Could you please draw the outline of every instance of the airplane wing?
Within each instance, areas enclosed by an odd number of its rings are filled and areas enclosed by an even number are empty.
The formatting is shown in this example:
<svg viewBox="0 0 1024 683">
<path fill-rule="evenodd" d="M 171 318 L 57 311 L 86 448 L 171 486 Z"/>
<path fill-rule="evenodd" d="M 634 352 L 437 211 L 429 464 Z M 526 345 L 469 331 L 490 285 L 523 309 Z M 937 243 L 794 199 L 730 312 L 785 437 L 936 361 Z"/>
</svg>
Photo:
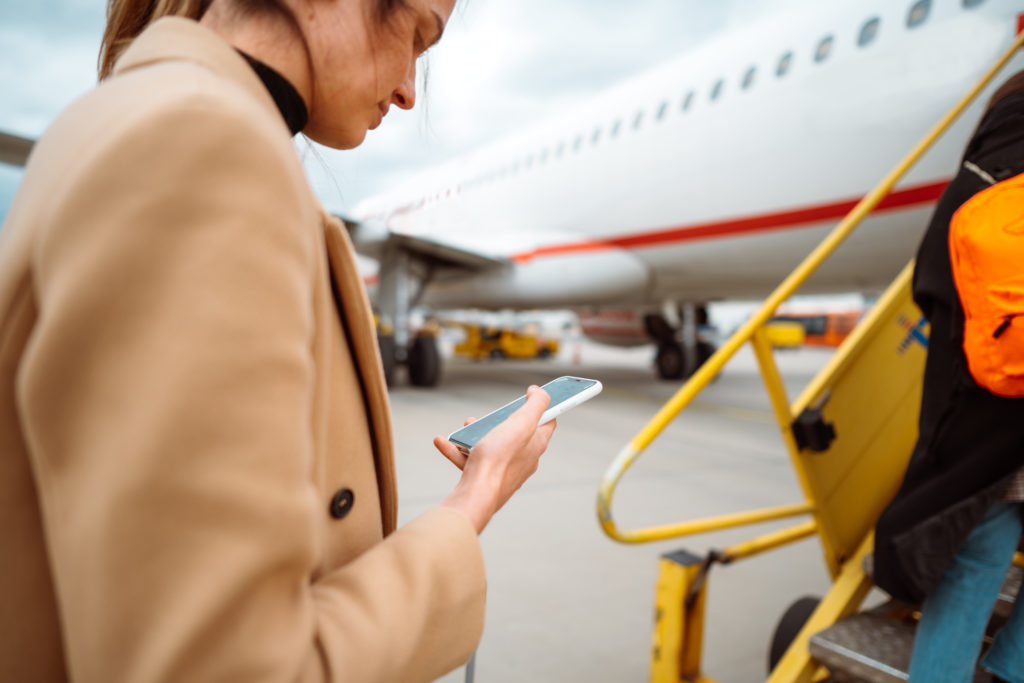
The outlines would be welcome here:
<svg viewBox="0 0 1024 683">
<path fill-rule="evenodd" d="M 501 258 L 497 258 L 433 240 L 408 235 L 394 234 L 392 239 L 396 245 L 417 257 L 440 266 L 454 267 L 472 271 L 486 270 L 511 265 L 509 260 Z"/>
<path fill-rule="evenodd" d="M 24 166 L 35 141 L 24 137 L 0 131 L 0 163 L 8 164 L 18 166 Z"/>
<path fill-rule="evenodd" d="M 507 259 L 492 256 L 460 247 L 432 238 L 394 232 L 382 225 L 354 220 L 339 216 L 347 227 L 357 252 L 370 257 L 380 259 L 386 249 L 396 248 L 407 253 L 416 259 L 438 267 L 475 272 L 505 267 L 512 263 Z"/>
</svg>

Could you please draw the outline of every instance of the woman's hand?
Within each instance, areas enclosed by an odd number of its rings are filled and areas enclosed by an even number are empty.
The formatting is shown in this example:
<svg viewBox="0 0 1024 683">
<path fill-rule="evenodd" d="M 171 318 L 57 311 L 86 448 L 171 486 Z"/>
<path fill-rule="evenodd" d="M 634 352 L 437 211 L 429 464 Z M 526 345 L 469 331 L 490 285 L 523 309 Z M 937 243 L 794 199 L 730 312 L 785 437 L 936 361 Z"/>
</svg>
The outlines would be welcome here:
<svg viewBox="0 0 1024 683">
<path fill-rule="evenodd" d="M 468 517 L 480 533 L 494 514 L 504 505 L 511 496 L 537 469 L 541 454 L 545 451 L 555 427 L 555 420 L 540 427 L 536 426 L 551 400 L 548 394 L 537 386 L 528 388 L 526 403 L 483 438 L 467 458 L 450 442 L 440 436 L 435 437 L 434 444 L 438 450 L 463 471 L 460 481 L 441 505 L 457 509 Z"/>
</svg>

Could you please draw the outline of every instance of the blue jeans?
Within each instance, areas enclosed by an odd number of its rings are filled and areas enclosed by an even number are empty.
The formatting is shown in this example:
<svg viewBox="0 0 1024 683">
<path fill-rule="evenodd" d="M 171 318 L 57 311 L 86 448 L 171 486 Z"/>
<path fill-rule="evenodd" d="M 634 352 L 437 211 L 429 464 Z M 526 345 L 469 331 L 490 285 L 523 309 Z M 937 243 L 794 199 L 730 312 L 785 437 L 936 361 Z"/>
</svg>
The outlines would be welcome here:
<svg viewBox="0 0 1024 683">
<path fill-rule="evenodd" d="M 909 683 L 968 683 L 972 681 L 986 626 L 1022 533 L 1021 503 L 996 502 L 970 535 L 945 572 L 937 587 L 924 603 L 915 639 L 909 674 Z M 985 669 L 1012 683 L 1024 683 L 1024 610 L 1019 599 L 1014 605 L 1009 619 L 982 660 Z"/>
</svg>

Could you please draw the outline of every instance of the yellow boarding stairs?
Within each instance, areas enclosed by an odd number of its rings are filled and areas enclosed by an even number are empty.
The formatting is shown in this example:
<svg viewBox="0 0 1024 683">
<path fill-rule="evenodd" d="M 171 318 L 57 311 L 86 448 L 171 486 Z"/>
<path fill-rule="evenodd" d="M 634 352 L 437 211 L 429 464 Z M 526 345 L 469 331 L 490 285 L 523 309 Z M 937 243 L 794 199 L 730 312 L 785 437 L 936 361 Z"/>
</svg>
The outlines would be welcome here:
<svg viewBox="0 0 1024 683">
<path fill-rule="evenodd" d="M 785 280 L 761 307 L 689 380 L 614 459 L 601 481 L 596 510 L 605 534 L 622 543 L 650 542 L 786 518 L 805 517 L 804 521 L 700 558 L 681 550 L 661 557 L 651 654 L 651 683 L 715 682 L 701 671 L 706 576 L 711 564 L 736 562 L 817 534 L 832 581 L 831 589 L 818 604 L 795 604 L 787 614 L 792 639 L 768 677 L 770 683 L 836 680 L 905 681 L 906 649 L 886 657 L 866 652 L 870 645 L 827 635 L 849 623 L 853 632 L 885 640 L 890 651 L 908 626 L 913 610 L 889 606 L 857 614 L 872 584 L 864 564 L 873 547 L 873 524 L 898 487 L 915 440 L 926 343 L 925 321 L 911 299 L 912 264 L 907 265 L 833 358 L 795 401 L 790 404 L 764 328 L 770 317 L 827 258 L 1000 71 L 1024 43 L 1022 34 L 985 76 Z M 754 350 L 780 431 L 806 500 L 797 504 L 631 530 L 619 529 L 612 514 L 612 497 L 619 480 L 655 438 L 720 371 L 738 349 L 749 340 Z"/>
</svg>

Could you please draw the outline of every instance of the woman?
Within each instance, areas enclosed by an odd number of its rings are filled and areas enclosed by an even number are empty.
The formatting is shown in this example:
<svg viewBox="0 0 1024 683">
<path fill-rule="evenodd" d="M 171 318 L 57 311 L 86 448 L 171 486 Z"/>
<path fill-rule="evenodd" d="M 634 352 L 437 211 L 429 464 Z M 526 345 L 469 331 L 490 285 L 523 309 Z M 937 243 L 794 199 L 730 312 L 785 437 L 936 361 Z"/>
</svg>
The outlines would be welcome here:
<svg viewBox="0 0 1024 683">
<path fill-rule="evenodd" d="M 396 500 L 389 413 L 369 309 L 344 230 L 321 209 L 306 183 L 290 137 L 298 131 L 335 148 L 356 147 L 392 106 L 413 107 L 416 57 L 439 39 L 455 0 L 110 0 L 99 87 L 71 106 L 38 142 L 0 237 L 0 556 L 0 681 L 293 680 L 398 681 L 431 680 L 467 660 L 482 630 L 485 581 L 477 534 L 536 467 L 554 426 L 536 427 L 548 395 L 532 387 L 525 407 L 485 439 L 467 460 L 439 437 L 434 444 L 464 472 L 443 504 L 395 532 Z"/>
</svg>

